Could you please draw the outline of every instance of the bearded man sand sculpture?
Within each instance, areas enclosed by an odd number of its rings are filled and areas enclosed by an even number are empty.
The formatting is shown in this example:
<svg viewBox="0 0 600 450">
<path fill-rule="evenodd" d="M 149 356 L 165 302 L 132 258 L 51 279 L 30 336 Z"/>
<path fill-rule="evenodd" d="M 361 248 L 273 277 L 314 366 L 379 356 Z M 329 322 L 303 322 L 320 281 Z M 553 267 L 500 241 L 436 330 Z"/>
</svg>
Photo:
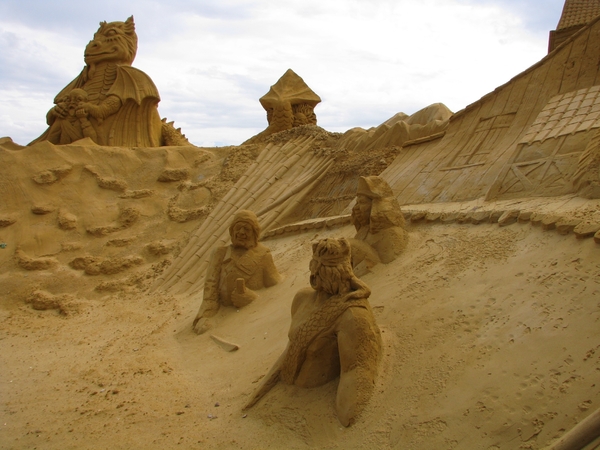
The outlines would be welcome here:
<svg viewBox="0 0 600 450">
<path fill-rule="evenodd" d="M 386 264 L 396 259 L 406 247 L 408 238 L 405 228 L 405 220 L 398 203 L 389 185 L 379 176 L 359 177 L 356 202 L 352 210 L 352 222 L 357 232 L 353 240 L 351 238 L 353 266 L 356 272 L 362 274 L 378 262 Z"/>
<path fill-rule="evenodd" d="M 336 397 L 336 412 L 341 425 L 348 426 L 353 423 L 371 396 L 374 386 L 381 350 L 381 336 L 368 301 L 371 292 L 368 286 L 354 275 L 351 265 L 350 244 L 346 239 L 335 239 L 327 238 L 313 244 L 313 255 L 310 264 L 310 288 L 304 288 L 295 295 L 291 309 L 292 318 L 287 347 L 245 408 L 251 407 L 279 381 L 307 388 L 320 386 L 340 376 Z"/>
<path fill-rule="evenodd" d="M 205 279 L 203 302 L 193 324 L 194 329 L 199 333 L 206 331 L 211 325 L 205 320 L 214 316 L 218 311 L 221 305 L 240 308 L 249 304 L 258 297 L 256 290 L 275 285 L 281 280 L 281 276 L 278 272 L 269 249 L 258 241 L 260 234 L 260 229 L 257 217 L 252 211 L 241 210 L 234 217 L 229 229 L 231 240 L 231 245 L 216 248 L 211 256 Z"/>
<path fill-rule="evenodd" d="M 49 141 L 55 144 L 67 144 L 88 136 L 100 145 L 156 147 L 163 144 L 162 133 L 163 124 L 157 110 L 157 106 L 160 99 L 158 91 L 151 79 L 143 72 L 131 66 L 137 51 L 137 39 L 133 17 L 129 17 L 125 22 L 101 22 L 98 30 L 85 48 L 84 57 L 86 65 L 81 74 L 63 89 L 55 98 L 55 106 L 50 109 L 46 117 L 49 128 L 29 145 L 42 141 Z M 76 88 L 85 92 L 75 111 L 75 116 L 87 122 L 77 126 L 65 102 Z"/>
</svg>

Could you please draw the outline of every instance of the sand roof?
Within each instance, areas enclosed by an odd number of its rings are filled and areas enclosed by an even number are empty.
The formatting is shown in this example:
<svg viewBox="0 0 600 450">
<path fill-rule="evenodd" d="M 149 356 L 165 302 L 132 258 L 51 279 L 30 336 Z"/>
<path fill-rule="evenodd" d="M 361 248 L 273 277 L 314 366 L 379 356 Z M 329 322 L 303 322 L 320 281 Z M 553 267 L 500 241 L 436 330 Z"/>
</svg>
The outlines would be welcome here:
<svg viewBox="0 0 600 450">
<path fill-rule="evenodd" d="M 557 30 L 564 29 L 579 25 L 586 25 L 599 15 L 600 15 L 600 0 L 566 0 L 560 20 L 557 27 Z"/>
</svg>

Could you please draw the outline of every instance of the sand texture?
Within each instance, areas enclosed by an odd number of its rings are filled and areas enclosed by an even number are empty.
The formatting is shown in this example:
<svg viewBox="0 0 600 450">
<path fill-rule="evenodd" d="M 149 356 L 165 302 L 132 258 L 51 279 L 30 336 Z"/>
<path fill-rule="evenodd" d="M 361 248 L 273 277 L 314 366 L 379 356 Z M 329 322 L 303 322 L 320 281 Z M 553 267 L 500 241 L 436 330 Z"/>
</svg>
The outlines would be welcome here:
<svg viewBox="0 0 600 450">
<path fill-rule="evenodd" d="M 0 447 L 8 449 L 171 449 L 371 449 L 426 450 L 600 449 L 600 65 L 600 16 L 561 40 L 545 58 L 456 114 L 438 102 L 409 116 L 400 112 L 377 127 L 333 133 L 317 126 L 315 108 L 321 99 L 291 69 L 259 100 L 267 113 L 267 129 L 238 147 L 200 148 L 190 144 L 172 122 L 161 121 L 155 108 L 159 98 L 146 75 L 137 74 L 147 93 L 142 102 L 152 112 L 136 131 L 114 114 L 106 121 L 100 115 L 132 103 L 130 88 L 99 106 L 81 100 L 71 116 L 53 106 L 55 118 L 43 138 L 27 147 L 0 137 Z M 288 345 L 292 302 L 296 295 L 309 312 L 312 245 L 325 238 L 358 240 L 364 244 L 360 282 L 371 289 L 353 306 L 327 321 L 332 330 L 346 330 L 363 316 L 365 335 L 374 341 L 369 374 L 357 417 L 337 418 L 339 376 L 316 388 L 278 382 L 249 409 L 244 409 Z M 214 249 L 230 245 L 230 220 L 241 210 L 253 211 L 263 233 L 258 249 L 269 248 L 280 282 L 244 286 L 236 277 L 236 291 L 257 290 L 239 309 L 224 302 L 201 335 L 191 327 L 202 303 L 207 269 Z M 388 259 L 373 229 L 356 233 L 356 217 L 368 215 L 359 180 L 377 176 L 387 185 L 383 207 L 371 196 L 370 211 L 394 211 L 397 245 Z M 106 66 L 80 76 L 90 94 L 99 95 L 102 77 L 112 83 L 134 70 Z M 101 25 L 99 31 L 118 26 L 134 37 L 133 19 Z M 316 347 L 301 333 L 302 352 L 310 353 Z M 87 52 L 87 65 L 103 54 Z M 68 85 L 64 92 L 85 97 Z M 97 124 L 95 135 L 84 119 Z M 319 336 L 340 338 L 330 331 Z M 323 361 L 311 354 L 306 360 Z"/>
<path fill-rule="evenodd" d="M 285 279 L 282 284 L 264 291 L 260 299 L 240 311 L 222 308 L 218 335 L 240 346 L 236 352 L 226 352 L 207 335 L 197 336 L 190 327 L 198 302 L 175 297 L 121 292 L 89 299 L 81 295 L 78 280 L 65 281 L 59 292 L 75 292 L 72 297 L 50 296 L 60 308 L 45 310 L 13 301 L 3 305 L 2 345 L 4 448 L 92 448 L 142 448 L 171 448 L 178 444 L 192 448 L 280 448 L 283 440 L 288 448 L 539 448 L 589 414 L 600 401 L 597 385 L 600 360 L 598 333 L 600 293 L 597 243 L 522 224 L 500 227 L 496 224 L 466 225 L 436 223 L 410 227 L 410 241 L 404 258 L 377 267 L 363 279 L 375 288 L 370 300 L 383 337 L 384 355 L 374 394 L 358 423 L 345 430 L 334 417 L 335 382 L 309 390 L 279 384 L 249 412 L 242 413 L 243 405 L 285 346 L 293 291 L 308 286 L 306 262 L 311 248 L 304 243 L 316 236 L 312 233 L 269 241 Z M 347 235 L 353 231 L 345 227 L 319 236 Z M 3 299 L 16 298 L 4 286 Z M 24 273 L 19 284 L 26 284 Z"/>
<path fill-rule="evenodd" d="M 373 395 L 356 424 L 343 429 L 334 413 L 336 381 L 312 390 L 278 383 L 252 410 L 241 412 L 256 386 L 286 346 L 292 296 L 308 284 L 311 243 L 322 237 L 352 237 L 355 231 L 347 221 L 314 219 L 288 233 L 275 234 L 266 241 L 284 281 L 263 291 L 257 300 L 243 309 L 221 308 L 212 332 L 197 336 L 190 327 L 201 301 L 201 289 L 182 296 L 152 288 L 202 221 L 202 215 L 187 221 L 173 220 L 169 212 L 176 205 L 182 211 L 211 208 L 235 178 L 223 162 L 256 158 L 251 148 L 202 149 L 190 147 L 133 150 L 89 146 L 47 144 L 15 150 L 2 148 L 2 181 L 4 226 L 0 229 L 0 271 L 3 423 L 2 438 L 4 448 L 171 448 L 178 444 L 193 448 L 280 448 L 283 441 L 287 448 L 542 448 L 591 413 L 599 403 L 600 256 L 593 235 L 600 221 L 599 200 L 586 200 L 576 196 L 404 205 L 409 243 L 401 257 L 388 264 L 379 264 L 362 278 L 373 290 L 370 301 L 383 338 L 383 355 Z M 161 175 L 172 169 L 187 169 L 187 180 L 163 181 Z M 201 178 L 216 189 L 191 188 Z"/>
</svg>

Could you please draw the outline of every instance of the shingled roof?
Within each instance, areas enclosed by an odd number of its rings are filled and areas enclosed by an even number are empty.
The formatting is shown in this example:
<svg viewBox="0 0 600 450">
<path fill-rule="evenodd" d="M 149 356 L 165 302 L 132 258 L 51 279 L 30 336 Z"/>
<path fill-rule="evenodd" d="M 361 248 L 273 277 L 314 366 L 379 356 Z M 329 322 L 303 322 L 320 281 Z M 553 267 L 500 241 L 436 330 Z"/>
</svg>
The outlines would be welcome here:
<svg viewBox="0 0 600 450">
<path fill-rule="evenodd" d="M 579 25 L 586 25 L 599 15 L 600 15 L 600 0 L 566 0 L 563 9 L 561 17 L 556 30 L 560 30 Z"/>
<path fill-rule="evenodd" d="M 564 42 L 571 36 L 579 30 L 588 24 L 600 14 L 600 0 L 566 0 L 563 9 L 561 17 L 556 30 L 550 31 L 549 42 L 548 48 L 550 52 Z"/>
</svg>

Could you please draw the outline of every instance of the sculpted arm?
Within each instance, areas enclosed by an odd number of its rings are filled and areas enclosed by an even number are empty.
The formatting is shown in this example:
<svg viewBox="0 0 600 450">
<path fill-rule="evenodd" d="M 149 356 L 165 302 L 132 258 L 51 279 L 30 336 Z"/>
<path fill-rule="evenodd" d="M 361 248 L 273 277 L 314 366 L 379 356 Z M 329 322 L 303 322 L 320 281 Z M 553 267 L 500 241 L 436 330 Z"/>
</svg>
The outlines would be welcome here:
<svg viewBox="0 0 600 450">
<path fill-rule="evenodd" d="M 91 103 L 85 103 L 82 108 L 78 110 L 78 114 L 81 111 L 83 114 L 88 115 L 101 120 L 114 114 L 121 108 L 122 102 L 116 95 L 111 95 L 98 105 L 95 105 Z"/>
<path fill-rule="evenodd" d="M 52 125 L 56 120 L 58 118 L 64 119 L 67 115 L 67 111 L 66 111 L 63 106 L 64 104 L 58 103 L 56 105 L 49 110 L 46 116 L 46 121 L 48 125 Z"/>
<path fill-rule="evenodd" d="M 292 324 L 294 324 L 294 317 L 304 302 L 308 300 L 313 296 L 316 295 L 315 290 L 311 288 L 303 288 L 298 291 L 294 297 L 293 302 L 292 300 L 291 310 Z"/>
<path fill-rule="evenodd" d="M 267 251 L 263 258 L 263 281 L 264 287 L 270 287 L 275 285 L 281 281 L 281 276 L 278 271 L 276 267 L 270 250 Z"/>
<path fill-rule="evenodd" d="M 195 319 L 193 324 L 194 328 L 200 319 L 214 316 L 217 312 L 219 308 L 219 289 L 220 275 L 222 263 L 225 253 L 227 247 L 218 247 L 212 253 L 206 273 L 204 286 L 203 301 Z"/>
<path fill-rule="evenodd" d="M 339 420 L 345 426 L 352 424 L 365 405 L 372 393 L 377 372 L 377 368 L 381 346 L 379 330 L 370 311 L 365 308 L 353 307 L 345 311 L 339 319 L 337 337 L 341 368 L 336 400 L 336 408 Z"/>
</svg>

